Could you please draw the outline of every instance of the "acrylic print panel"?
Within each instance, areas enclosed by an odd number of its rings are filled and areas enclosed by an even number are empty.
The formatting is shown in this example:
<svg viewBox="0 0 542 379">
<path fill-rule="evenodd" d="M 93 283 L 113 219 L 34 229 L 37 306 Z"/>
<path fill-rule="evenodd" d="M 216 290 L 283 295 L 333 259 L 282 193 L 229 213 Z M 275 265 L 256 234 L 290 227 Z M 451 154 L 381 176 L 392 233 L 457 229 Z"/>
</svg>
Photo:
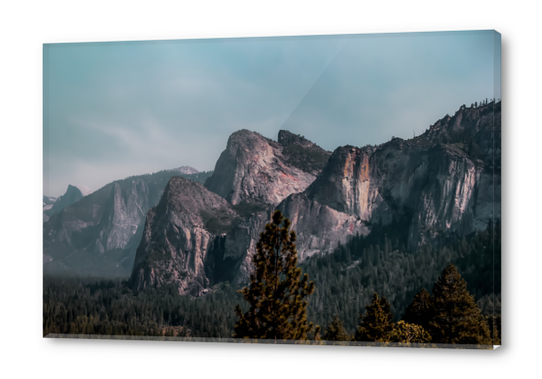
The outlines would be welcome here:
<svg viewBox="0 0 542 379">
<path fill-rule="evenodd" d="M 450 32 L 56 44 L 44 45 L 44 130 L 43 267 L 44 273 L 43 336 L 50 337 L 99 338 L 421 347 L 490 348 L 500 344 L 500 148 L 501 144 L 500 35 L 494 31 Z"/>
</svg>

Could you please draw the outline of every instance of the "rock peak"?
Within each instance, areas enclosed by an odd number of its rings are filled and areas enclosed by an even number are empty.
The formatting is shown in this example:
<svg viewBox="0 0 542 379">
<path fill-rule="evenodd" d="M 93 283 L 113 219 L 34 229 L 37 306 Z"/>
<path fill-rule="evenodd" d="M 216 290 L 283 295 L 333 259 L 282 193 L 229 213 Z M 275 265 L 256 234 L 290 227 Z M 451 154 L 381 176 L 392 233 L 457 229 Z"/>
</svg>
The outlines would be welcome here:
<svg viewBox="0 0 542 379">
<path fill-rule="evenodd" d="M 308 186 L 315 179 L 315 175 L 300 168 L 289 159 L 289 155 L 285 154 L 283 146 L 257 133 L 246 130 L 240 130 L 230 136 L 226 147 L 216 164 L 213 174 L 206 182 L 206 188 L 229 201 L 234 205 L 245 202 L 252 203 L 277 204 L 291 194 L 305 190 Z"/>
<path fill-rule="evenodd" d="M 223 198 L 207 190 L 203 185 L 181 177 L 172 177 L 168 183 L 159 204 L 148 211 L 142 238 L 136 254 L 130 282 L 135 291 L 151 287 L 160 287 L 166 284 L 174 284 L 181 294 L 190 294 L 196 296 L 213 284 L 213 276 L 209 264 L 214 259 L 215 243 L 220 242 L 220 237 L 230 231 L 238 221 L 239 215 Z"/>
<path fill-rule="evenodd" d="M 303 136 L 292 133 L 286 130 L 280 130 L 278 134 L 278 143 L 285 147 L 293 145 L 299 145 L 305 147 L 317 146 L 315 144 L 307 139 Z"/>
</svg>

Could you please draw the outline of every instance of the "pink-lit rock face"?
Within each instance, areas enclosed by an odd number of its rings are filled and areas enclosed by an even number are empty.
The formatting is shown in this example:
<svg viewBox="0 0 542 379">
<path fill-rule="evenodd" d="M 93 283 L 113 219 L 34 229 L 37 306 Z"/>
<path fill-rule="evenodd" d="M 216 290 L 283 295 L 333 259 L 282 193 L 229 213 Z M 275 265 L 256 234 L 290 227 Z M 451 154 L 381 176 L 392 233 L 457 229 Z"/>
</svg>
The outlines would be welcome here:
<svg viewBox="0 0 542 379">
<path fill-rule="evenodd" d="M 284 146 L 274 141 L 265 138 L 257 133 L 246 130 L 242 130 L 232 134 L 228 141 L 226 149 L 221 155 L 216 165 L 213 175 L 206 183 L 206 187 L 224 198 L 234 205 L 245 202 L 254 203 L 272 204 L 276 205 L 291 194 L 304 191 L 317 177 L 311 172 L 306 172 L 292 164 L 283 154 Z"/>
<path fill-rule="evenodd" d="M 406 215 L 405 226 L 409 229 L 408 244 L 413 251 L 421 244 L 452 233 L 463 235 L 485 229 L 489 222 L 500 219 L 500 103 L 494 111 L 490 106 L 479 108 L 462 108 L 452 117 L 448 116 L 440 120 L 423 135 L 411 140 L 394 139 L 377 147 L 360 147 L 346 146 L 337 148 L 316 180 L 303 193 L 291 195 L 277 207 L 292 221 L 292 227 L 298 234 L 297 248 L 301 258 L 315 254 L 332 252 L 339 243 L 345 244 L 352 235 L 369 233 L 375 223 L 387 224 Z M 465 146 L 459 142 L 466 135 L 472 146 Z"/>
<path fill-rule="evenodd" d="M 179 177 L 173 177 L 166 187 L 159 204 L 148 212 L 142 239 L 137 251 L 131 278 L 132 288 L 138 290 L 172 284 L 178 288 L 180 294 L 198 295 L 212 283 L 212 265 L 214 246 L 217 236 L 229 232 L 240 217 L 224 199 L 209 191 L 201 184 Z"/>
</svg>

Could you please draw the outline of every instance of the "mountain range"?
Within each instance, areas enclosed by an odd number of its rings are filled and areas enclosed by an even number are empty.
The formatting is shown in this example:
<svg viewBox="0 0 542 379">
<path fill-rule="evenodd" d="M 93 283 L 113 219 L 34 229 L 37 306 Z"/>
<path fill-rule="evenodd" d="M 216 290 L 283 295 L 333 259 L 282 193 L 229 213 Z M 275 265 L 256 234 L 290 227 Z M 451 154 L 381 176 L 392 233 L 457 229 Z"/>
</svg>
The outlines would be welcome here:
<svg viewBox="0 0 542 379">
<path fill-rule="evenodd" d="M 43 250 L 44 273 L 84 276 L 123 277 L 130 275 L 136 250 L 141 238 L 143 225 L 148 210 L 159 202 L 166 184 L 172 176 L 182 175 L 196 181 L 204 181 L 211 173 L 201 172 L 189 167 L 181 167 L 175 169 L 162 171 L 152 174 L 134 176 L 110 183 L 65 207 L 57 213 L 53 213 L 43 226 Z M 66 194 L 62 196 L 53 204 L 53 208 L 63 198 L 72 199 L 71 194 L 78 194 L 73 190 L 74 186 L 69 186 Z"/>
<path fill-rule="evenodd" d="M 168 170 L 153 174 L 133 177 L 111 183 L 63 208 L 44 222 L 44 272 L 109 277 L 130 277 L 129 284 L 135 291 L 173 284 L 181 294 L 199 296 L 212 290 L 216 284 L 226 281 L 238 285 L 245 283 L 251 271 L 251 260 L 260 233 L 276 208 L 292 221 L 291 229 L 297 232 L 297 248 L 301 262 L 312 255 L 330 253 L 356 235 L 368 235 L 378 225 L 401 224 L 408 234 L 408 247 L 413 253 L 423 244 L 439 244 L 449 236 L 467 235 L 486 228 L 489 223 L 500 220 L 500 148 L 501 144 L 500 103 L 491 102 L 475 107 L 462 106 L 453 116 L 446 116 L 431 126 L 424 134 L 409 140 L 396 138 L 377 146 L 340 146 L 330 153 L 303 137 L 281 129 L 277 142 L 249 130 L 240 130 L 231 135 L 212 172 L 200 173 L 178 170 Z"/>
</svg>

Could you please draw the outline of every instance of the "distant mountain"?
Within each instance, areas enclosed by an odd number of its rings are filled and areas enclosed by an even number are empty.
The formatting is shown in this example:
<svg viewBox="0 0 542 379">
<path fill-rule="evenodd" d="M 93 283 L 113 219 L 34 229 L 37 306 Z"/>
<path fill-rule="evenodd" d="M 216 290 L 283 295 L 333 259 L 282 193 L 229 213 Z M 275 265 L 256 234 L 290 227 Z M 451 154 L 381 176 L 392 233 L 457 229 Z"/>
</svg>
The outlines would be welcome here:
<svg viewBox="0 0 542 379">
<path fill-rule="evenodd" d="M 182 175 L 193 180 L 205 181 L 212 173 L 181 174 L 175 170 L 165 170 L 158 173 L 135 176 L 110 183 L 89 195 L 82 198 L 53 215 L 44 224 L 44 272 L 48 273 L 111 277 L 127 277 L 131 273 L 136 250 L 140 242 L 146 215 L 149 209 L 158 204 L 167 183 L 173 176 Z"/>
<path fill-rule="evenodd" d="M 53 205 L 57 198 L 56 197 L 46 196 L 44 194 L 43 199 L 43 222 L 47 221 L 48 220 L 50 216 L 48 215 L 52 214 L 51 209 Z"/>
<path fill-rule="evenodd" d="M 52 215 L 58 213 L 68 206 L 73 204 L 78 201 L 92 192 L 91 190 L 84 186 L 80 186 L 68 185 L 67 192 L 66 190 L 65 194 L 57 198 L 52 197 L 44 196 L 43 218 L 44 222 L 48 220 Z"/>
<path fill-rule="evenodd" d="M 173 169 L 172 170 L 172 171 L 176 171 L 180 173 L 181 174 L 188 175 L 195 174 L 199 173 L 199 171 L 192 167 L 188 166 L 183 166 Z"/>
<path fill-rule="evenodd" d="M 52 206 L 52 205 L 57 199 L 56 197 L 46 196 L 44 194 L 43 199 L 43 205 L 44 207 L 50 205 L 48 206 Z"/>
</svg>

